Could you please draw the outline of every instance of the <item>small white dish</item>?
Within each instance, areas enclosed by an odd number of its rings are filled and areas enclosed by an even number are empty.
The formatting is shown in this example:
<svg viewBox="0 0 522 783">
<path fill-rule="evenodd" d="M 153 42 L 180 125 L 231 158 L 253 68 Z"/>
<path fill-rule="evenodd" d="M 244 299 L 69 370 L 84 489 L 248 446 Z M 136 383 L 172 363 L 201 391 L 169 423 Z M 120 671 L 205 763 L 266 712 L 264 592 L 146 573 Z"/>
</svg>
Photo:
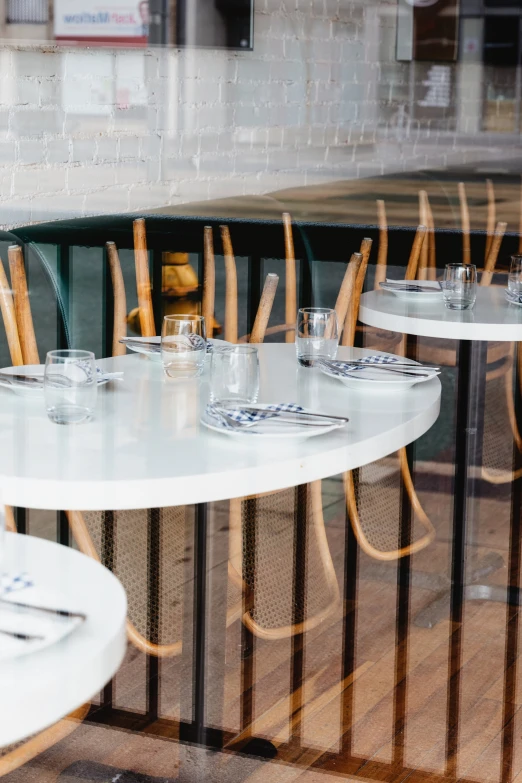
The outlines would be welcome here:
<svg viewBox="0 0 522 783">
<path fill-rule="evenodd" d="M 274 418 L 265 420 L 253 426 L 235 429 L 229 429 L 221 425 L 205 411 L 200 420 L 205 427 L 221 434 L 242 439 L 253 436 L 254 440 L 263 439 L 290 439 L 294 440 L 309 438 L 328 433 L 347 425 L 345 424 L 333 424 L 328 426 L 296 425 L 289 423 L 277 422 Z M 257 403 L 256 408 L 262 410 L 270 406 Z"/>
<path fill-rule="evenodd" d="M 376 368 L 369 365 L 363 368 L 354 370 L 352 375 L 348 377 L 341 376 L 336 374 L 325 365 L 320 368 L 324 374 L 342 383 L 348 387 L 363 391 L 379 392 L 402 391 L 406 390 L 420 383 L 427 382 L 438 376 L 440 372 L 433 372 L 427 377 L 419 377 L 417 378 L 399 375 L 397 371 L 392 370 L 388 371 Z M 412 371 L 417 363 L 411 362 Z M 380 368 L 384 365 L 378 365 Z"/>
<path fill-rule="evenodd" d="M 147 356 L 150 360 L 161 363 L 161 351 L 156 352 L 152 352 L 145 346 L 141 347 L 138 345 L 125 343 L 125 345 L 128 350 Z M 136 342 L 153 343 L 161 347 L 161 336 L 154 336 L 152 337 L 132 337 L 132 340 Z M 211 338 L 207 341 L 214 346 L 220 346 L 220 347 L 233 345 L 230 342 L 213 338 Z M 207 356 L 211 356 L 211 352 L 207 352 Z"/>
<path fill-rule="evenodd" d="M 16 375 L 24 375 L 42 378 L 42 386 L 37 386 L 31 387 L 11 384 L 0 377 L 0 386 L 8 389 L 19 396 L 30 397 L 41 397 L 43 393 L 43 381 L 45 369 L 45 365 L 42 364 L 38 365 L 26 365 L 6 367 L 0 369 L 0 373 Z M 98 386 L 104 385 L 109 382 L 110 378 L 98 380 Z"/>
<path fill-rule="evenodd" d="M 380 284 L 382 290 L 394 295 L 400 299 L 412 302 L 436 302 L 442 300 L 442 289 L 439 281 L 429 281 L 425 280 L 421 281 L 397 280 L 390 281 L 386 280 L 385 282 Z M 432 291 L 408 291 L 407 286 L 417 285 L 428 288 L 433 289 Z M 392 283 L 394 287 L 387 287 L 387 283 Z M 402 286 L 406 290 L 400 290 Z"/>
</svg>

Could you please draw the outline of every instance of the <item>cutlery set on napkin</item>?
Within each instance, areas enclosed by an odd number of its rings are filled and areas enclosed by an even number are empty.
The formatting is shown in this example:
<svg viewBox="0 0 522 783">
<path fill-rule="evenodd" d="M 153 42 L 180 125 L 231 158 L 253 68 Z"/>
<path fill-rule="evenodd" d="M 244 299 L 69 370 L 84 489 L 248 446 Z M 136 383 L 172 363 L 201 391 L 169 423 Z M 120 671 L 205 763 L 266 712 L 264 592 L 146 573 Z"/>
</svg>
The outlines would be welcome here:
<svg viewBox="0 0 522 783">
<path fill-rule="evenodd" d="M 161 356 L 161 336 L 147 338 L 133 337 L 125 337 L 120 339 L 119 342 L 129 348 L 130 350 L 146 354 Z M 206 350 L 208 355 L 215 350 L 222 350 L 231 344 L 224 341 L 217 341 L 207 340 Z M 193 346 L 202 339 L 199 335 L 194 334 L 190 334 L 185 336 Z M 223 342 L 223 346 L 218 344 Z"/>
<path fill-rule="evenodd" d="M 28 365 L 24 366 L 6 368 L 0 371 L 0 386 L 4 386 L 15 390 L 32 391 L 43 391 L 44 385 L 44 365 Z M 97 381 L 98 385 L 102 385 L 114 380 L 121 380 L 123 377 L 123 372 L 106 372 L 97 366 Z M 65 375 L 53 374 L 53 383 L 65 387 L 73 385 L 73 381 Z"/>
<path fill-rule="evenodd" d="M 59 597 L 35 585 L 27 573 L 13 575 L 2 575 L 0 582 L 2 590 L 0 594 L 0 660 L 35 652 L 42 650 L 56 643 L 68 635 L 87 619 L 84 613 L 61 607 Z"/>
<path fill-rule="evenodd" d="M 522 293 L 516 293 L 505 288 L 505 296 L 508 302 L 512 304 L 522 306 Z"/>
<path fill-rule="evenodd" d="M 386 279 L 385 281 L 380 283 L 380 287 L 384 290 L 394 293 L 406 293 L 429 294 L 442 294 L 442 284 L 438 281 L 433 281 L 425 280 L 421 281 L 399 280 L 392 280 Z"/>
</svg>

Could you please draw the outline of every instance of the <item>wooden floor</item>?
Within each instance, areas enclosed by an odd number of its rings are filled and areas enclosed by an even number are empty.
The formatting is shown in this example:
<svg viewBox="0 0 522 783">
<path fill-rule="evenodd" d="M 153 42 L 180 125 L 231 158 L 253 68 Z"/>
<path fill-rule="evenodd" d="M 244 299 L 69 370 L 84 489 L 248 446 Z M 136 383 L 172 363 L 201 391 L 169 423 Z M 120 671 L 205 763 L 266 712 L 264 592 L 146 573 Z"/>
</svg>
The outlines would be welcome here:
<svg viewBox="0 0 522 783">
<path fill-rule="evenodd" d="M 396 563 L 380 564 L 359 553 L 353 674 L 343 682 L 342 656 L 344 620 L 342 604 L 322 625 L 304 636 L 304 684 L 292 704 L 289 696 L 292 671 L 292 640 L 255 641 L 254 734 L 271 740 L 278 749 L 278 758 L 270 762 L 231 753 L 216 753 L 178 743 L 168 721 L 187 717 L 182 688 L 187 685 L 187 669 L 182 657 L 161 662 L 160 719 L 141 732 L 84 723 L 65 740 L 3 779 L 8 783 L 110 783 L 165 783 L 177 779 L 191 781 L 314 781 L 330 776 L 363 780 L 472 780 L 486 783 L 522 779 L 522 684 L 517 670 L 513 699 L 512 768 L 502 771 L 504 702 L 504 663 L 506 651 L 506 606 L 500 603 L 466 602 L 461 649 L 459 728 L 455 756 L 448 760 L 448 652 L 451 633 L 448 608 L 433 628 L 417 627 L 414 619 L 436 594 L 417 582 L 424 574 L 447 575 L 451 556 L 451 496 L 447 491 L 447 465 L 438 473 L 437 465 L 430 465 L 429 481 L 422 479 L 421 501 L 438 530 L 435 542 L 412 559 L 412 582 L 408 645 L 396 646 Z M 221 635 L 209 637 L 209 721 L 226 729 L 232 736 L 240 734 L 242 642 L 239 622 L 227 630 L 224 701 L 213 673 L 214 653 L 220 653 Z M 476 546 L 468 551 L 468 558 L 496 553 L 508 561 L 510 502 L 506 488 L 485 487 L 477 507 L 478 532 Z M 345 574 L 345 517 L 341 481 L 335 478 L 322 483 L 328 539 L 341 591 Z M 142 714 L 146 708 L 146 660 L 132 647 L 115 683 L 115 706 Z M 227 536 L 226 510 L 222 508 L 212 516 L 211 552 L 226 552 L 222 538 Z M 51 516 L 34 514 L 31 523 L 33 534 L 54 535 Z M 490 582 L 506 585 L 505 566 L 486 577 Z M 397 687 L 404 706 L 404 722 L 397 721 Z M 350 722 L 342 727 L 342 706 L 349 707 Z M 214 569 L 223 566 L 219 556 L 211 560 Z M 400 666 L 407 679 L 396 682 Z"/>
</svg>

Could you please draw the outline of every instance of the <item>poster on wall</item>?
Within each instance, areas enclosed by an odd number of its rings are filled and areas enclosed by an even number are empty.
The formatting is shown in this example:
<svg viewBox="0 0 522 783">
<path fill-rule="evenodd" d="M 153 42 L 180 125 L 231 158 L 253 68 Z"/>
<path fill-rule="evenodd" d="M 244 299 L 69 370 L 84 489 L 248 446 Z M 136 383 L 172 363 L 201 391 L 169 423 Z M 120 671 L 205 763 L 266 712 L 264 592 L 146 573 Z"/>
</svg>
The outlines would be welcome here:
<svg viewBox="0 0 522 783">
<path fill-rule="evenodd" d="M 397 60 L 403 60 L 456 62 L 458 49 L 459 9 L 459 0 L 399 0 L 398 7 L 397 46 Z"/>
<path fill-rule="evenodd" d="M 129 45 L 146 45 L 148 40 L 149 16 L 149 5 L 148 0 L 99 0 L 54 0 L 54 32 L 56 41 L 79 42 L 119 43 Z"/>
</svg>

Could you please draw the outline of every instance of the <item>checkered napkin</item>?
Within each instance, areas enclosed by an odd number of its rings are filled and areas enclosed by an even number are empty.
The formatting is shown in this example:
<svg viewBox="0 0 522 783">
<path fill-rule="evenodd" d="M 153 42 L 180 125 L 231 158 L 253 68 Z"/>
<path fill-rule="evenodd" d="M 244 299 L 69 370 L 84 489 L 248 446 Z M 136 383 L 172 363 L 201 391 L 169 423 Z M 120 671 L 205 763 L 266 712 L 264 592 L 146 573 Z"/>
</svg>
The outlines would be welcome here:
<svg viewBox="0 0 522 783">
<path fill-rule="evenodd" d="M 321 360 L 318 365 L 324 369 L 328 369 L 329 373 L 341 377 L 345 376 L 359 370 L 365 370 L 366 368 L 358 364 L 356 365 L 347 362 L 336 360 Z M 398 358 L 393 356 L 371 355 L 358 360 L 369 365 L 383 365 L 392 364 L 398 361 Z"/>
<path fill-rule="evenodd" d="M 383 282 L 380 282 L 380 287 L 386 290 L 395 291 L 434 293 L 442 290 L 441 283 L 438 281 L 423 281 L 393 280 L 387 279 Z"/>
<path fill-rule="evenodd" d="M 268 405 L 254 412 L 245 410 L 240 408 L 227 408 L 227 416 L 240 424 L 248 424 L 254 422 L 259 423 L 269 419 L 276 418 L 279 413 L 298 413 L 303 412 L 304 408 L 294 403 L 280 403 Z M 234 426 L 227 421 L 227 418 L 222 416 L 218 411 L 219 405 L 212 404 L 208 404 L 206 410 L 207 415 L 224 429 L 235 430 Z"/>
<path fill-rule="evenodd" d="M 522 294 L 517 294 L 506 289 L 505 292 L 506 299 L 510 302 L 516 303 L 518 304 L 522 304 Z"/>
<path fill-rule="evenodd" d="M 22 572 L 17 574 L 9 574 L 3 573 L 0 577 L 0 594 L 6 595 L 15 592 L 34 586 L 34 582 L 26 572 Z"/>
</svg>

